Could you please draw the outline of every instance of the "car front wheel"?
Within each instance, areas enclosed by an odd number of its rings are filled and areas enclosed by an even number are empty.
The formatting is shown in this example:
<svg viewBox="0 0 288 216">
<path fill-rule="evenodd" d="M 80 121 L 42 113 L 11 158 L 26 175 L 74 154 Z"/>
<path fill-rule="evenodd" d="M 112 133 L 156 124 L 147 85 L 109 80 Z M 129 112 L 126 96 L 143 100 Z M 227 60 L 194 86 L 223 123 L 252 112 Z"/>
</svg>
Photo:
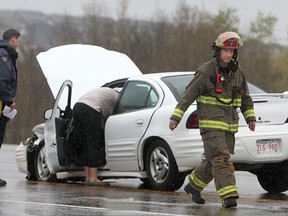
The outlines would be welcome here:
<svg viewBox="0 0 288 216">
<path fill-rule="evenodd" d="M 155 140 L 149 147 L 145 159 L 145 165 L 149 182 L 153 189 L 159 190 L 163 190 L 172 191 L 177 190 L 181 187 L 185 180 L 185 176 L 180 174 L 176 163 L 173 155 L 168 145 L 162 140 Z"/>
<path fill-rule="evenodd" d="M 54 181 L 56 180 L 56 176 L 55 174 L 51 174 L 46 162 L 46 159 L 44 145 L 39 145 L 36 151 L 35 158 L 35 172 L 37 180 L 42 181 Z"/>
</svg>

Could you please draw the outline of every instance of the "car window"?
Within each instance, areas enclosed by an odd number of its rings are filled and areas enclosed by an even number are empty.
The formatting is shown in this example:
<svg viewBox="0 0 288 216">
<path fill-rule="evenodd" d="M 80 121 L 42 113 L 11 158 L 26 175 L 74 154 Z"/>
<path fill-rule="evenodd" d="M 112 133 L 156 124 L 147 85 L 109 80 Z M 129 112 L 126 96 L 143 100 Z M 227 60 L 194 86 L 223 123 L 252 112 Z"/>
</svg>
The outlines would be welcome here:
<svg viewBox="0 0 288 216">
<path fill-rule="evenodd" d="M 268 93 L 263 90 L 250 83 L 248 83 L 248 87 L 250 95 L 251 94 L 263 94 Z"/>
<path fill-rule="evenodd" d="M 107 87 L 111 88 L 120 93 L 122 91 L 123 87 L 125 84 L 127 80 L 127 78 L 124 78 L 122 79 L 115 80 L 113 81 L 105 84 L 101 87 Z"/>
<path fill-rule="evenodd" d="M 187 86 L 194 77 L 194 75 L 193 74 L 189 74 L 187 75 L 180 75 L 164 77 L 163 76 L 162 80 L 169 88 L 175 97 L 177 101 L 179 100 L 181 95 L 185 90 Z"/>
<path fill-rule="evenodd" d="M 156 106 L 156 105 L 158 101 L 158 96 L 155 90 L 149 84 L 141 82 L 135 81 L 130 81 L 132 82 L 128 82 L 124 89 L 118 104 L 118 106 L 116 110 L 116 113 L 120 113 L 128 111 L 139 110 L 139 109 L 148 108 Z"/>
<path fill-rule="evenodd" d="M 69 86 L 65 86 L 65 87 L 62 92 L 60 99 L 59 97 L 58 108 L 63 111 L 69 103 Z"/>
</svg>

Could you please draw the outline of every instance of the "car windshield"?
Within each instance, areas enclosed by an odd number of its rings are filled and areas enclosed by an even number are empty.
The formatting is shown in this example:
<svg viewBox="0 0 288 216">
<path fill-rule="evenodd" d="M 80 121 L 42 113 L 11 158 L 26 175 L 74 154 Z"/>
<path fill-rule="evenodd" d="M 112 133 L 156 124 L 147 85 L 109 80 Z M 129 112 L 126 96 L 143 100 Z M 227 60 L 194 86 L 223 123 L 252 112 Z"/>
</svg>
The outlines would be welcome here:
<svg viewBox="0 0 288 216">
<path fill-rule="evenodd" d="M 181 95 L 185 90 L 187 86 L 194 77 L 194 75 L 192 74 L 189 74 L 185 75 L 180 75 L 163 77 L 162 80 L 169 88 L 175 97 L 178 102 L 179 100 Z M 248 86 L 250 94 L 265 94 L 266 92 L 261 89 L 250 83 L 248 83 Z"/>
</svg>

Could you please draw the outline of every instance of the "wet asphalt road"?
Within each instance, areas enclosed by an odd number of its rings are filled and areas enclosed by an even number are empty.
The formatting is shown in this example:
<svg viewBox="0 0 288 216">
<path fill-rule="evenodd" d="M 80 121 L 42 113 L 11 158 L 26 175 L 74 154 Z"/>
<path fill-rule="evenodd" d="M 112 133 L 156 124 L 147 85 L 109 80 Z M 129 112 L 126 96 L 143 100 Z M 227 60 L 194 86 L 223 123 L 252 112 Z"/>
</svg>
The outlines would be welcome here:
<svg viewBox="0 0 288 216">
<path fill-rule="evenodd" d="M 136 179 L 116 179 L 109 180 L 112 186 L 93 186 L 85 186 L 80 183 L 54 183 L 31 181 L 27 181 L 24 174 L 19 172 L 15 161 L 14 150 L 17 145 L 3 145 L 0 151 L 0 178 L 4 179 L 8 182 L 7 186 L 0 188 L 0 216 L 56 216 L 61 215 L 82 216 L 108 216 L 112 215 L 127 216 L 151 215 L 164 216 L 186 215 L 201 216 L 248 216 L 269 215 L 284 216 L 288 215 L 288 192 L 274 195 L 268 194 L 261 188 L 255 176 L 245 172 L 236 172 L 237 186 L 241 197 L 238 201 L 238 207 L 233 209 L 225 209 L 221 207 L 221 203 L 215 192 L 214 184 L 210 184 L 203 193 L 203 197 L 206 201 L 205 205 L 199 205 L 192 203 L 189 197 L 184 192 L 183 187 L 179 190 L 175 192 L 162 192 L 145 189 L 140 180 Z"/>
</svg>

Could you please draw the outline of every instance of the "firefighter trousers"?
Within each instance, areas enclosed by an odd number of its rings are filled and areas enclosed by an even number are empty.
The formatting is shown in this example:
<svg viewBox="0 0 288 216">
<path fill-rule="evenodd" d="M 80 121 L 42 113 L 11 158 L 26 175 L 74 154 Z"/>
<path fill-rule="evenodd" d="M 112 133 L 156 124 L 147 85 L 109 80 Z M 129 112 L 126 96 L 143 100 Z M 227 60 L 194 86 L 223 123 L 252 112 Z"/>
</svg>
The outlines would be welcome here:
<svg viewBox="0 0 288 216">
<path fill-rule="evenodd" d="M 230 197 L 234 197 L 238 198 L 239 196 L 237 192 L 236 183 L 234 172 L 235 170 L 233 164 L 229 161 L 230 157 L 230 154 L 234 154 L 235 138 L 233 133 L 224 132 L 220 131 L 205 131 L 201 133 L 204 146 L 204 152 L 201 164 L 193 170 L 191 174 L 188 177 L 190 183 L 195 190 L 201 191 L 214 179 L 216 189 L 218 194 L 223 200 Z"/>
</svg>

